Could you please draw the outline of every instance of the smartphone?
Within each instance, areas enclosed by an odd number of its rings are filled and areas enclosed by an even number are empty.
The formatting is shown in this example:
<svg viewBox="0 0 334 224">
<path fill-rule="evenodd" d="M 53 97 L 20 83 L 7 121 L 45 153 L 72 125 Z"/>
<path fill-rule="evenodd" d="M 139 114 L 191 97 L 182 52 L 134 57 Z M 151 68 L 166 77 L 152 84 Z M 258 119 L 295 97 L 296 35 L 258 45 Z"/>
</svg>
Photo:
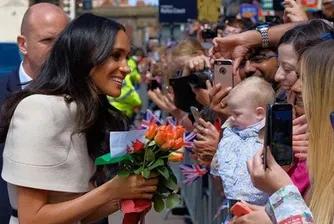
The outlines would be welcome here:
<svg viewBox="0 0 334 224">
<path fill-rule="evenodd" d="M 232 87 L 234 87 L 234 79 L 232 71 L 232 60 L 227 60 L 223 59 L 225 60 L 215 60 L 214 65 L 214 84 L 218 84 L 219 83 L 221 84 L 223 88 Z"/>
<path fill-rule="evenodd" d="M 248 214 L 252 212 L 252 210 L 244 204 L 240 202 L 237 202 L 230 210 L 230 211 L 234 216 L 239 217 L 240 217 L 244 215 Z"/>
<path fill-rule="evenodd" d="M 190 107 L 191 112 L 194 118 L 196 123 L 198 123 L 200 118 L 201 118 L 201 115 L 199 111 L 196 107 L 192 106 L 193 107 Z"/>
<path fill-rule="evenodd" d="M 293 119 L 292 104 L 273 104 L 267 106 L 266 129 L 264 145 L 265 146 L 264 155 L 264 163 L 265 169 L 267 166 L 267 145 L 271 150 L 272 154 L 276 161 L 280 166 L 290 166 L 293 161 L 292 138 L 292 130 L 293 126 L 292 123 Z"/>
</svg>

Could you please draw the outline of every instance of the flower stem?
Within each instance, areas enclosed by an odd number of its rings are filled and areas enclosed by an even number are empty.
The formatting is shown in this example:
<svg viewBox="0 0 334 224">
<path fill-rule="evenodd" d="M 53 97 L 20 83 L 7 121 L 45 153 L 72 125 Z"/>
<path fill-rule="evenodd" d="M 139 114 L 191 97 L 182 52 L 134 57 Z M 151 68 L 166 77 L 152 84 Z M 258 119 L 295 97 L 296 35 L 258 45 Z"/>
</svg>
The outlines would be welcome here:
<svg viewBox="0 0 334 224">
<path fill-rule="evenodd" d="M 142 170 L 144 170 L 145 169 L 146 161 L 147 152 L 148 148 L 146 148 L 145 151 L 143 165 Z"/>
</svg>

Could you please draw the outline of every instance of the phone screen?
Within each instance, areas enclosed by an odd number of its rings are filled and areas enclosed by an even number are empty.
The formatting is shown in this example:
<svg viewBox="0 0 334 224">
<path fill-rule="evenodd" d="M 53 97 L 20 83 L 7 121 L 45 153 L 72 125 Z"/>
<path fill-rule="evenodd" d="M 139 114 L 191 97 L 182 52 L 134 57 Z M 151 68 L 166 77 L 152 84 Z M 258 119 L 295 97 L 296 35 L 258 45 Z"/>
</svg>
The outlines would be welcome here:
<svg viewBox="0 0 334 224">
<path fill-rule="evenodd" d="M 292 109 L 291 105 L 286 104 L 282 105 L 277 104 L 272 106 L 271 115 L 271 123 L 270 127 L 271 131 L 271 145 L 272 153 L 277 163 L 282 166 L 291 165 L 293 157 L 292 142 Z"/>
</svg>

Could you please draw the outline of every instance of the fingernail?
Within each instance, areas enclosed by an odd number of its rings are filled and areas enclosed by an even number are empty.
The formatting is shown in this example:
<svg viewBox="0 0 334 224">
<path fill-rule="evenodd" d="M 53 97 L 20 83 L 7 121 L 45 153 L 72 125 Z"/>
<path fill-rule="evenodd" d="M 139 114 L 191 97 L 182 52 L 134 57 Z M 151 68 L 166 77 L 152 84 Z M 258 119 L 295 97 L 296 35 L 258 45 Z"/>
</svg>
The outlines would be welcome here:
<svg viewBox="0 0 334 224">
<path fill-rule="evenodd" d="M 232 87 L 228 87 L 227 89 L 228 91 L 232 90 Z"/>
<path fill-rule="evenodd" d="M 217 86 L 215 87 L 220 88 L 221 86 L 221 84 L 219 83 L 215 85 Z"/>
</svg>

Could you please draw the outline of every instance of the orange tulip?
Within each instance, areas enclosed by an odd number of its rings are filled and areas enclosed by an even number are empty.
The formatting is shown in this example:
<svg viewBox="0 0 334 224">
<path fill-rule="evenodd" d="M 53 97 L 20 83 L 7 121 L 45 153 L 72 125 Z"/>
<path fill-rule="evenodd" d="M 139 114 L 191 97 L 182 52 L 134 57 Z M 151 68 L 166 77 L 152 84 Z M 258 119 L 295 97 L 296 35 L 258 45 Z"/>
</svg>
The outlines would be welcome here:
<svg viewBox="0 0 334 224">
<path fill-rule="evenodd" d="M 174 130 L 174 127 L 170 124 L 166 126 L 166 131 L 170 132 Z"/>
<path fill-rule="evenodd" d="M 176 136 L 175 138 L 176 134 L 173 132 L 168 132 L 166 133 L 167 137 L 167 141 L 170 140 L 176 140 Z"/>
<path fill-rule="evenodd" d="M 133 146 L 134 152 L 138 152 L 143 149 L 144 149 L 145 145 L 145 144 L 138 140 L 135 141 L 137 142 L 133 142 Z"/>
<path fill-rule="evenodd" d="M 174 152 L 170 153 L 170 154 L 168 158 L 169 161 L 174 162 L 179 162 L 183 160 L 184 156 L 182 153 L 179 153 Z"/>
<path fill-rule="evenodd" d="M 146 138 L 151 140 L 154 139 L 154 138 L 156 134 L 158 129 L 158 125 L 154 123 L 150 125 L 146 132 L 145 138 L 146 136 Z"/>
<path fill-rule="evenodd" d="M 170 140 L 171 139 L 177 139 L 177 134 L 176 130 L 173 126 L 169 126 L 166 130 L 168 132 Z"/>
<path fill-rule="evenodd" d="M 154 138 L 154 140 L 156 143 L 156 144 L 160 145 L 164 144 L 167 140 L 167 134 L 166 132 L 162 132 L 158 131 L 158 132 Z"/>
<path fill-rule="evenodd" d="M 183 136 L 182 138 L 178 138 L 175 142 L 174 146 L 172 148 L 173 150 L 177 150 L 183 147 L 184 145 Z"/>
<path fill-rule="evenodd" d="M 175 140 L 170 140 L 166 141 L 162 146 L 161 144 L 161 149 L 165 151 L 167 151 L 172 148 L 173 148 L 175 144 Z"/>
<path fill-rule="evenodd" d="M 158 132 L 163 132 L 167 129 L 167 125 L 163 125 L 158 128 Z"/>
<path fill-rule="evenodd" d="M 185 129 L 181 126 L 177 126 L 175 129 L 176 134 L 176 138 L 183 138 L 184 133 Z"/>
</svg>

